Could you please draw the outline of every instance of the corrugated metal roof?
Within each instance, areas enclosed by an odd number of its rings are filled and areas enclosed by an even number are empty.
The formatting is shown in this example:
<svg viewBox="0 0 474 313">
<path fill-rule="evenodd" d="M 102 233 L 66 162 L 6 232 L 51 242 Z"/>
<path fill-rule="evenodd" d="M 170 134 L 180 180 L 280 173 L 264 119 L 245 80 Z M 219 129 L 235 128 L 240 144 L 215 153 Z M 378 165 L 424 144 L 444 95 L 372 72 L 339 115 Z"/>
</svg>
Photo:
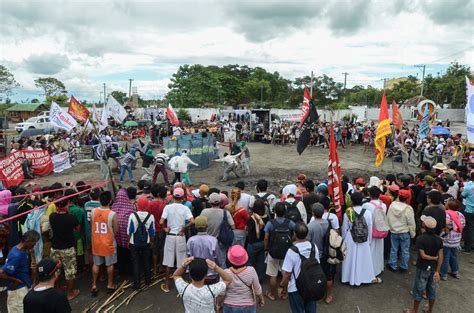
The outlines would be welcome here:
<svg viewBox="0 0 474 313">
<path fill-rule="evenodd" d="M 41 103 L 30 103 L 26 104 L 20 103 L 21 104 L 16 104 L 6 110 L 6 111 L 11 112 L 34 112 L 38 110 L 43 104 Z"/>
</svg>

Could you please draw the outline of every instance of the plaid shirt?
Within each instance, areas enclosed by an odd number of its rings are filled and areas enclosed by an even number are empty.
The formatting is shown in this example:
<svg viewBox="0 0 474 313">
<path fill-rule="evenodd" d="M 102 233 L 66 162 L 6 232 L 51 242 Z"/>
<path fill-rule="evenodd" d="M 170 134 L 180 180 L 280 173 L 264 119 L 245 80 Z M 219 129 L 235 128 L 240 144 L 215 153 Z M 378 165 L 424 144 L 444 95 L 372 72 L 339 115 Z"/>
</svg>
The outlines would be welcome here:
<svg viewBox="0 0 474 313">
<path fill-rule="evenodd" d="M 136 207 L 129 199 L 125 189 L 121 188 L 118 192 L 115 199 L 114 203 L 111 208 L 111 210 L 117 213 L 117 218 L 119 229 L 117 237 L 116 236 L 117 245 L 124 248 L 128 248 L 129 236 L 127 233 L 127 229 L 129 217 L 132 213 L 136 211 Z"/>
</svg>

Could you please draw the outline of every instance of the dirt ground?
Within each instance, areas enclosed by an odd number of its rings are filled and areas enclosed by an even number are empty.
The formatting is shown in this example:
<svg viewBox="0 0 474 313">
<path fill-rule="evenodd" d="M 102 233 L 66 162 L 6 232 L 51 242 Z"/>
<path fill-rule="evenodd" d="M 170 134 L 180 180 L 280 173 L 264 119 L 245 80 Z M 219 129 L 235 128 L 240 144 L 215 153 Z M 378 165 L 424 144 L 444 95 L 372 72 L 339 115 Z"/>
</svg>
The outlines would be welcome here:
<svg viewBox="0 0 474 313">
<path fill-rule="evenodd" d="M 251 153 L 251 174 L 243 179 L 247 182 L 246 190 L 253 194 L 256 181 L 261 178 L 265 178 L 269 181 L 271 190 L 277 193 L 285 184 L 293 182 L 299 173 L 304 173 L 318 182 L 327 176 L 327 164 L 328 150 L 317 147 L 310 147 L 299 157 L 294 146 L 276 146 L 253 143 L 249 145 Z M 385 271 L 382 276 L 384 282 L 380 285 L 355 288 L 339 283 L 339 275 L 336 279 L 334 291 L 335 301 L 330 306 L 323 303 L 318 304 L 318 312 L 402 312 L 403 309 L 413 304 L 409 292 L 412 288 L 415 268 L 411 265 L 408 274 L 398 274 Z M 474 279 L 474 254 L 468 255 L 460 253 L 461 279 L 457 280 L 452 278 L 439 284 L 439 299 L 436 304 L 435 312 L 469 312 L 474 306 L 472 294 Z M 387 159 L 379 169 L 374 166 L 374 151 L 364 152 L 362 147 L 356 146 L 338 150 L 343 173 L 352 178 L 360 174 L 367 179 L 372 175 L 383 176 L 389 173 L 401 172 L 401 163 L 392 163 L 391 159 Z M 135 296 L 128 306 L 123 306 L 119 312 L 184 312 L 181 301 L 174 290 L 167 294 L 160 291 L 159 284 Z M 79 165 L 67 171 L 44 178 L 40 183 L 45 184 L 57 181 L 64 183 L 69 181 L 86 180 L 101 180 L 98 161 Z M 233 179 L 224 183 L 220 182 L 223 170 L 221 164 L 213 164 L 208 170 L 192 171 L 190 176 L 195 186 L 202 183 L 228 190 L 238 179 Z M 81 312 L 97 299 L 90 298 L 90 273 L 77 278 L 82 295 L 70 302 L 74 312 Z M 266 305 L 258 312 L 290 312 L 287 300 L 272 302 L 267 299 Z M 0 312 L 5 312 L 5 293 L 2 294 L 0 304 Z M 134 173 L 137 179 L 141 176 L 143 170 L 137 169 Z M 130 288 L 120 299 L 112 303 L 116 305 L 130 292 Z M 102 292 L 97 300 L 104 295 L 105 283 L 101 283 Z M 263 288 L 267 289 L 266 282 Z"/>
</svg>

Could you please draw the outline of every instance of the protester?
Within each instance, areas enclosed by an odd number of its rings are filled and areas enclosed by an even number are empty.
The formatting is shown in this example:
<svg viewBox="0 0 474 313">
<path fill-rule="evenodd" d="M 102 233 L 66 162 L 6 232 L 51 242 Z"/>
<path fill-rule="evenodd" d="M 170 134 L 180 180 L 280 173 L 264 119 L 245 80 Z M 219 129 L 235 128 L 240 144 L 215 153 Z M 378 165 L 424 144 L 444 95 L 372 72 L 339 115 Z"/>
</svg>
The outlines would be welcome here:
<svg viewBox="0 0 474 313">
<path fill-rule="evenodd" d="M 256 270 L 260 283 L 265 279 L 265 258 L 264 241 L 265 233 L 263 229 L 266 224 L 270 219 L 266 214 L 266 207 L 263 199 L 257 199 L 253 204 L 250 218 L 246 221 L 247 241 L 247 250 L 249 258 L 248 263 L 249 266 L 253 266 Z"/>
<path fill-rule="evenodd" d="M 217 159 L 213 161 L 216 162 L 220 162 L 224 163 L 225 167 L 223 176 L 221 180 L 222 181 L 224 182 L 228 180 L 229 176 L 229 175 L 232 171 L 236 177 L 240 179 L 240 177 L 237 172 L 238 165 L 239 167 L 241 161 L 240 161 L 242 153 L 239 153 L 235 155 L 229 155 L 228 153 L 224 153 L 223 158 Z"/>
<path fill-rule="evenodd" d="M 301 221 L 307 224 L 307 216 L 306 209 L 302 201 L 296 200 L 295 197 L 297 193 L 297 188 L 295 184 L 291 184 L 284 187 L 282 191 L 284 198 L 285 196 L 285 201 L 284 201 L 286 213 L 286 217 L 290 219 L 295 223 Z"/>
<path fill-rule="evenodd" d="M 154 159 L 155 163 L 155 166 L 152 179 L 152 183 L 155 184 L 157 180 L 159 173 L 162 173 L 165 185 L 169 185 L 169 181 L 168 174 L 166 169 L 166 165 L 169 159 L 169 156 L 165 154 L 165 149 L 161 149 L 159 154 L 156 155 Z"/>
<path fill-rule="evenodd" d="M 15 313 L 22 313 L 24 310 L 23 303 L 23 299 L 26 295 L 32 286 L 32 282 L 30 276 L 29 256 L 28 251 L 34 247 L 40 238 L 39 233 L 33 230 L 29 230 L 23 234 L 20 243 L 15 246 L 10 250 L 6 259 L 6 262 L 0 270 L 0 279 L 8 281 L 7 303 L 6 303 L 8 312 Z"/>
<path fill-rule="evenodd" d="M 182 264 L 177 268 L 173 275 L 173 277 L 178 293 L 182 299 L 186 313 L 202 313 L 204 312 L 215 313 L 215 307 L 216 297 L 223 292 L 232 280 L 232 277 L 214 262 L 210 260 L 206 260 L 198 258 L 190 257 L 183 260 Z M 212 270 L 218 274 L 222 280 L 212 285 L 205 285 L 204 282 L 208 269 Z M 192 282 L 190 283 L 185 282 L 182 277 L 188 267 L 189 267 L 189 272 Z"/>
<path fill-rule="evenodd" d="M 257 193 L 250 199 L 249 208 L 253 208 L 256 200 L 260 199 L 264 202 L 265 208 L 265 214 L 269 217 L 273 217 L 274 215 L 273 209 L 277 201 L 276 197 L 272 194 L 267 191 L 268 187 L 268 181 L 264 179 L 260 179 L 257 183 L 256 187 Z"/>
<path fill-rule="evenodd" d="M 119 227 L 117 216 L 115 212 L 110 209 L 110 205 L 112 201 L 112 195 L 110 191 L 105 191 L 100 194 L 99 200 L 101 205 L 93 210 L 91 218 L 92 232 L 92 251 L 93 259 L 91 296 L 96 297 L 98 293 L 97 285 L 97 281 L 99 274 L 99 270 L 101 265 L 105 264 L 107 273 L 107 287 L 108 291 L 114 291 L 116 288 L 113 277 L 114 273 L 114 266 L 117 262 L 117 244 L 115 238 L 118 233 Z"/>
<path fill-rule="evenodd" d="M 154 275 L 157 275 L 162 264 L 164 244 L 166 235 L 164 231 L 162 226 L 159 221 L 160 221 L 164 208 L 167 204 L 166 199 L 167 193 L 168 191 L 166 187 L 157 184 L 153 184 L 151 187 L 152 200 L 150 202 L 148 207 L 148 211 L 154 216 L 155 224 L 155 236 L 153 242 L 152 250 L 153 270 Z"/>
<path fill-rule="evenodd" d="M 238 188 L 233 188 L 231 192 L 230 199 L 230 203 L 227 209 L 229 210 L 232 215 L 233 220 L 235 224 L 234 235 L 234 240 L 233 245 L 238 244 L 244 247 L 246 238 L 246 224 L 249 218 L 249 213 L 245 208 L 238 206 L 241 198 L 241 190 Z"/>
<path fill-rule="evenodd" d="M 60 275 L 60 270 L 62 263 L 58 260 L 54 260 L 50 258 L 46 258 L 37 263 L 37 276 L 39 283 L 34 286 L 28 293 L 23 300 L 24 310 L 25 313 L 42 313 L 61 312 L 68 313 L 72 311 L 68 300 L 65 294 L 62 293 L 55 289 L 55 285 Z"/>
<path fill-rule="evenodd" d="M 145 197 L 140 197 L 137 202 L 137 211 L 130 215 L 128 223 L 127 232 L 130 238 L 129 244 L 133 266 L 134 286 L 135 289 L 139 289 L 140 285 L 141 275 L 143 274 L 146 286 L 151 283 L 151 244 L 155 235 L 155 219 L 153 214 L 149 213 L 149 200 Z"/>
<path fill-rule="evenodd" d="M 232 277 L 232 279 L 226 290 L 222 301 L 223 312 L 226 313 L 240 312 L 245 313 L 251 313 L 256 312 L 256 296 L 258 299 L 259 306 L 262 307 L 265 303 L 261 286 L 259 282 L 257 274 L 255 270 L 252 266 L 247 266 L 248 256 L 246 250 L 239 245 L 234 245 L 227 251 L 227 263 L 228 267 L 225 271 Z"/>
<path fill-rule="evenodd" d="M 119 179 L 122 183 L 126 170 L 128 173 L 129 178 L 132 183 L 135 181 L 134 178 L 132 168 L 132 163 L 138 159 L 135 155 L 137 151 L 138 146 L 137 145 L 133 145 L 131 149 L 127 152 L 121 161 L 120 174 L 120 175 Z"/>
<path fill-rule="evenodd" d="M 460 246 L 462 235 L 462 231 L 465 226 L 465 216 L 460 212 L 461 204 L 458 200 L 449 200 L 446 205 L 446 227 L 441 235 L 443 242 L 443 255 L 444 257 L 440 273 L 440 280 L 447 281 L 448 267 L 452 268 L 451 269 L 450 275 L 457 279 L 461 278 L 459 267 L 458 252 Z"/>
<path fill-rule="evenodd" d="M 194 223 L 194 219 L 190 210 L 184 205 L 181 202 L 184 196 L 184 190 L 181 188 L 176 188 L 173 192 L 173 202 L 165 207 L 161 217 L 160 222 L 166 234 L 164 249 L 163 264 L 166 268 L 166 274 L 164 282 L 161 286 L 162 291 L 169 292 L 169 280 L 171 269 L 177 265 L 181 264 L 186 257 L 186 243 L 185 236 L 186 227 L 188 227 Z M 168 223 L 166 227 L 163 226 L 165 222 Z"/>
<path fill-rule="evenodd" d="M 465 185 L 461 194 L 463 198 L 463 203 L 465 207 L 463 214 L 465 218 L 465 222 L 466 224 L 463 230 L 464 246 L 463 251 L 469 255 L 474 247 L 474 172 L 471 173 L 470 181 Z"/>
<path fill-rule="evenodd" d="M 437 224 L 435 231 L 436 235 L 440 235 L 442 230 L 446 227 L 446 214 L 444 206 L 441 204 L 442 200 L 442 196 L 440 192 L 435 190 L 433 190 L 427 194 L 427 204 L 426 208 L 422 211 L 422 215 L 429 216 L 433 217 L 436 220 Z"/>
</svg>

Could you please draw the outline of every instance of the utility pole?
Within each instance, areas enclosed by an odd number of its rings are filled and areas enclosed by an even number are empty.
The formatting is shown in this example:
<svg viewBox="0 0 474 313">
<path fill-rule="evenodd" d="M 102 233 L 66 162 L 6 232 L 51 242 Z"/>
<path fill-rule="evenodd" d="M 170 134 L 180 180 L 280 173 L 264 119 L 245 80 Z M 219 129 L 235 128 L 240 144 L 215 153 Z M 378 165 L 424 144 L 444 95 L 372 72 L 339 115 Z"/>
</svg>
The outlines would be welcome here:
<svg viewBox="0 0 474 313">
<path fill-rule="evenodd" d="M 101 104 L 102 96 L 103 92 L 101 90 L 99 100 L 99 104 Z"/>
<path fill-rule="evenodd" d="M 131 93 L 132 81 L 134 81 L 134 79 L 128 79 L 129 81 L 129 99 L 131 99 Z"/>
<path fill-rule="evenodd" d="M 387 78 L 384 78 L 380 80 L 383 80 L 383 88 L 385 91 L 386 87 L 386 81 L 389 79 Z"/>
<path fill-rule="evenodd" d="M 343 101 L 345 104 L 346 100 L 346 89 L 347 75 L 349 75 L 349 73 L 345 72 L 341 74 L 345 75 L 344 76 L 344 96 Z"/>
<path fill-rule="evenodd" d="M 420 68 L 422 68 L 422 77 L 421 88 L 421 92 L 420 96 L 423 97 L 424 85 L 425 70 L 426 66 L 424 65 L 415 65 L 415 67 Z"/>
<path fill-rule="evenodd" d="M 104 106 L 105 106 L 107 94 L 106 93 L 106 83 L 103 83 L 104 93 Z"/>
</svg>

